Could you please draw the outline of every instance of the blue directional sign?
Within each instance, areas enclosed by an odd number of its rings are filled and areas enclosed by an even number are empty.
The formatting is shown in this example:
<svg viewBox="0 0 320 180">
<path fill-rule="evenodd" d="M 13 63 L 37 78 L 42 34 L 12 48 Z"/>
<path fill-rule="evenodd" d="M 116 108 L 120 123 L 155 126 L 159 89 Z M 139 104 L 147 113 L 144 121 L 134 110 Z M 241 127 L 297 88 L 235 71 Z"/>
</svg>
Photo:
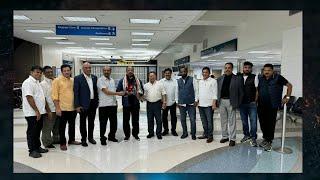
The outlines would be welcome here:
<svg viewBox="0 0 320 180">
<path fill-rule="evenodd" d="M 56 25 L 56 35 L 69 35 L 88 36 L 116 36 L 116 27 L 114 26 L 85 26 L 67 25 Z"/>
</svg>

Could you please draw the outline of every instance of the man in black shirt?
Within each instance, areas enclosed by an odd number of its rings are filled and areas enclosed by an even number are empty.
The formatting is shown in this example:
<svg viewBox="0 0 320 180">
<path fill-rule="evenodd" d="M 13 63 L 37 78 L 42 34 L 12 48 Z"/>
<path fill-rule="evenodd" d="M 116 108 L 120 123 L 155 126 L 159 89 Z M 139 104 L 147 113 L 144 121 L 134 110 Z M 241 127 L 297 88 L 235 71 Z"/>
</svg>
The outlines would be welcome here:
<svg viewBox="0 0 320 180">
<path fill-rule="evenodd" d="M 233 63 L 225 63 L 225 74 L 217 79 L 218 84 L 218 100 L 221 120 L 222 138 L 219 143 L 224 143 L 230 140 L 229 146 L 234 146 L 236 139 L 236 119 L 235 115 L 236 111 L 242 101 L 243 93 L 243 83 L 240 78 L 232 73 L 233 69 Z M 229 131 L 227 130 L 229 125 Z"/>
<path fill-rule="evenodd" d="M 263 141 L 258 145 L 263 148 L 267 151 L 272 151 L 272 141 L 274 138 L 274 134 L 276 122 L 277 111 L 281 105 L 287 103 L 290 98 L 292 90 L 292 85 L 283 76 L 274 73 L 272 64 L 265 64 L 263 70 L 263 74 L 258 77 L 259 81 L 258 90 L 259 95 L 258 98 L 258 114 L 260 125 L 263 135 Z M 286 96 L 282 99 L 283 86 L 287 86 Z"/>
</svg>

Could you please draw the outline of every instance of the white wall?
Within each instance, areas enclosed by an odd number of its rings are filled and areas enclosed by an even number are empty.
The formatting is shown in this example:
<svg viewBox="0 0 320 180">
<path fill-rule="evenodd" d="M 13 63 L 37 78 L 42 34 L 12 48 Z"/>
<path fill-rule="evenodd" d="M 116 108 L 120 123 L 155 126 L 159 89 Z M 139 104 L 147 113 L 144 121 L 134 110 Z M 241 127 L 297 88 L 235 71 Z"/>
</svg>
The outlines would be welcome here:
<svg viewBox="0 0 320 180">
<path fill-rule="evenodd" d="M 62 48 L 58 48 L 53 46 L 42 46 L 42 65 L 45 66 L 45 65 L 52 66 L 60 67 L 62 64 Z"/>
<path fill-rule="evenodd" d="M 282 51 L 281 69 L 281 73 L 289 82 L 293 84 L 293 90 L 292 95 L 298 97 L 302 97 L 302 87 L 303 73 L 302 75 L 303 70 L 303 66 L 302 59 L 303 61 L 302 50 L 302 38 L 302 27 L 297 27 L 299 28 L 295 28 L 287 30 L 283 32 Z"/>
</svg>

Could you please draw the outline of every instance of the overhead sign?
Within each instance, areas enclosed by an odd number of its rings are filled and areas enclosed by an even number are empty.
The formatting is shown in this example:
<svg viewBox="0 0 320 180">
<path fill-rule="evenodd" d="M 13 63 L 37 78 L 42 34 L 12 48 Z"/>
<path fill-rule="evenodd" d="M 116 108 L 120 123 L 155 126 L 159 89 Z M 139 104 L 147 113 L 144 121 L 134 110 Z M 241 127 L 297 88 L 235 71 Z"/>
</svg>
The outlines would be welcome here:
<svg viewBox="0 0 320 180">
<path fill-rule="evenodd" d="M 114 26 L 85 26 L 67 25 L 56 25 L 56 35 L 69 35 L 88 36 L 116 36 L 116 27 Z"/>
<path fill-rule="evenodd" d="M 186 56 L 186 57 L 181 58 L 174 61 L 174 66 L 177 66 L 191 62 L 190 61 L 190 56 Z"/>
<path fill-rule="evenodd" d="M 237 51 L 237 39 L 232 39 L 234 40 L 231 40 L 227 42 L 217 45 L 201 51 L 201 57 L 210 55 L 215 54 L 221 52 L 226 52 Z"/>
</svg>

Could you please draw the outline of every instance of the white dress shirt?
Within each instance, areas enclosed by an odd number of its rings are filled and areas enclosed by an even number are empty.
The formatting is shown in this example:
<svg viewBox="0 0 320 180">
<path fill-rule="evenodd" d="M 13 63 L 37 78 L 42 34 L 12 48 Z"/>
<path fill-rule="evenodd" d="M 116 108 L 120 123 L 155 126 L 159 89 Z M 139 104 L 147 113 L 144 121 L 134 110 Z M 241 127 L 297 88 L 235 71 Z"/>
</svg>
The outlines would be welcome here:
<svg viewBox="0 0 320 180">
<path fill-rule="evenodd" d="M 154 83 L 149 82 L 144 85 L 144 93 L 145 99 L 149 102 L 156 102 L 162 99 L 162 95 L 165 95 L 166 93 L 165 89 L 162 83 L 158 81 L 154 81 Z"/>
<path fill-rule="evenodd" d="M 42 80 L 40 84 L 41 86 L 43 91 L 47 102 L 51 112 L 56 112 L 55 110 L 55 106 L 51 96 L 52 92 L 52 81 L 54 80 L 45 77 L 43 81 Z"/>
<path fill-rule="evenodd" d="M 207 107 L 212 106 L 212 104 L 213 100 L 217 100 L 217 91 L 218 93 L 217 84 L 217 80 L 214 79 L 210 77 L 206 79 L 207 80 L 201 79 L 199 82 L 199 90 L 198 94 L 199 100 L 199 106 L 202 107 Z"/>
<path fill-rule="evenodd" d="M 32 77 L 33 76 L 28 76 L 30 77 L 24 81 L 22 85 L 23 110 L 24 114 L 25 117 L 36 116 L 36 114 L 34 110 L 29 103 L 26 97 L 28 96 L 32 96 L 38 109 L 41 115 L 46 113 L 45 106 L 45 96 L 39 81 Z"/>
<path fill-rule="evenodd" d="M 108 95 L 103 92 L 102 89 L 106 89 L 109 91 L 116 92 L 116 89 L 114 80 L 110 77 L 110 79 L 109 79 L 104 76 L 103 76 L 99 78 L 97 82 L 99 98 L 99 107 L 113 106 L 117 106 L 116 96 L 114 95 Z"/>
<path fill-rule="evenodd" d="M 195 101 L 198 101 L 198 84 L 196 79 L 194 77 L 193 79 L 193 84 L 195 95 Z M 176 93 L 175 92 L 176 96 L 176 103 L 178 104 L 178 99 L 179 97 L 178 92 L 179 94 L 178 89 L 179 89 L 178 87 L 178 83 L 177 81 Z M 186 106 L 186 104 L 180 104 L 178 105 L 184 106 Z M 181 77 L 181 78 L 185 84 L 185 80 Z M 190 104 L 190 105 L 194 105 L 192 104 L 194 103 Z M 179 79 L 176 80 L 178 81 Z"/>
<path fill-rule="evenodd" d="M 89 87 L 90 91 L 90 99 L 94 99 L 94 94 L 93 85 L 93 81 L 91 75 L 89 76 L 88 77 L 85 73 L 84 75 L 85 77 Z"/>
<path fill-rule="evenodd" d="M 165 78 L 161 79 L 160 81 L 163 85 L 165 89 L 167 97 L 167 106 L 172 106 L 176 101 L 176 96 L 175 92 L 177 87 L 177 81 L 171 78 L 172 79 L 168 80 Z"/>
</svg>

